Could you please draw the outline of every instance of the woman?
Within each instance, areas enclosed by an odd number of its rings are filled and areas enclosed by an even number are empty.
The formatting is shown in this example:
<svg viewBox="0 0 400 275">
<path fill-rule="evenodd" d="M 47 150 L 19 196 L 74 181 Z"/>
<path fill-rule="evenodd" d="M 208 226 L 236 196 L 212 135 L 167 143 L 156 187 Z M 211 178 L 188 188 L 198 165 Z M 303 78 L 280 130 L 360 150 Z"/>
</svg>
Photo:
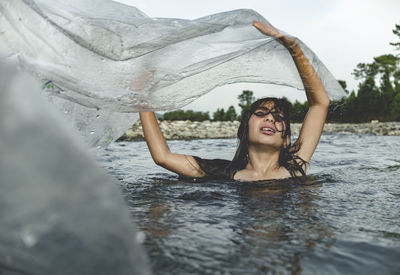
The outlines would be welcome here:
<svg viewBox="0 0 400 275">
<path fill-rule="evenodd" d="M 196 178 L 207 177 L 231 179 L 242 181 L 253 181 L 285 178 L 304 175 L 313 154 L 321 136 L 329 105 L 329 99 L 321 81 L 310 63 L 295 40 L 280 33 L 274 27 L 265 25 L 255 20 L 252 24 L 264 34 L 275 38 L 286 47 L 291 55 L 301 77 L 309 104 L 309 109 L 302 126 L 298 139 L 292 147 L 290 139 L 289 104 L 285 99 L 267 98 L 256 101 L 243 116 L 238 132 L 239 144 L 237 151 L 232 161 L 222 160 L 206 160 L 193 156 L 171 153 L 160 130 L 154 112 L 141 112 L 140 117 L 146 141 L 153 159 L 158 165 L 184 176 Z"/>
</svg>

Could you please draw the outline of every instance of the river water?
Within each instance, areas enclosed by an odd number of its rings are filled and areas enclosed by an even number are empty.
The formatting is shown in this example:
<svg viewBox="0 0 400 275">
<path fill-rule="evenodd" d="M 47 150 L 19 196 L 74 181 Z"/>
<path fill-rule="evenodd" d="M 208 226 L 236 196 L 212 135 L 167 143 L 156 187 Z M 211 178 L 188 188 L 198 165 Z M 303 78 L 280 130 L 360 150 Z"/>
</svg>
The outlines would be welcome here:
<svg viewBox="0 0 400 275">
<path fill-rule="evenodd" d="M 212 181 L 196 182 L 180 179 L 174 174 L 154 165 L 144 142 L 122 142 L 113 144 L 102 154 L 101 164 L 118 180 L 132 215 L 142 233 L 143 245 L 150 259 L 154 274 L 353 274 L 399 274 L 400 264 L 400 136 L 340 135 L 323 135 L 312 160 L 309 176 L 295 180 L 244 183 L 232 181 Z M 236 145 L 236 139 L 213 139 L 208 140 L 169 141 L 171 151 L 199 156 L 205 158 L 232 158 Z"/>
</svg>

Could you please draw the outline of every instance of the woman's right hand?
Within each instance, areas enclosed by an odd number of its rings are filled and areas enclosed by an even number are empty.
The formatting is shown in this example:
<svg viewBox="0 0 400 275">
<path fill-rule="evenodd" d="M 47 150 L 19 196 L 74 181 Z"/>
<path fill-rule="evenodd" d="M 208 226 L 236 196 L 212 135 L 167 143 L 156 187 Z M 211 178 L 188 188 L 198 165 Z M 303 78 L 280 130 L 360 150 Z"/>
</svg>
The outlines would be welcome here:
<svg viewBox="0 0 400 275">
<path fill-rule="evenodd" d="M 154 112 L 139 112 L 145 139 L 152 157 L 155 163 L 175 173 L 189 177 L 193 177 L 197 178 L 205 176 L 204 172 L 193 157 L 188 155 L 178 154 L 171 153 L 169 148 L 161 131 L 156 118 Z"/>
</svg>

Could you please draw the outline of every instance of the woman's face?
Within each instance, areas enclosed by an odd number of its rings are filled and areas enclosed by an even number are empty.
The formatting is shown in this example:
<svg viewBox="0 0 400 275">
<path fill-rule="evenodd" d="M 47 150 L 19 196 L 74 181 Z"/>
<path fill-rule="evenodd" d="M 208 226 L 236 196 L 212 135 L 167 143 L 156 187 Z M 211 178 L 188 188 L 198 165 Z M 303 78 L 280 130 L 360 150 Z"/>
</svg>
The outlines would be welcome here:
<svg viewBox="0 0 400 275">
<path fill-rule="evenodd" d="M 261 145 L 262 144 L 280 148 L 284 142 L 283 134 L 286 129 L 285 116 L 284 118 L 283 113 L 275 109 L 275 103 L 272 101 L 268 101 L 255 110 L 251 116 L 249 120 L 249 143 Z"/>
</svg>

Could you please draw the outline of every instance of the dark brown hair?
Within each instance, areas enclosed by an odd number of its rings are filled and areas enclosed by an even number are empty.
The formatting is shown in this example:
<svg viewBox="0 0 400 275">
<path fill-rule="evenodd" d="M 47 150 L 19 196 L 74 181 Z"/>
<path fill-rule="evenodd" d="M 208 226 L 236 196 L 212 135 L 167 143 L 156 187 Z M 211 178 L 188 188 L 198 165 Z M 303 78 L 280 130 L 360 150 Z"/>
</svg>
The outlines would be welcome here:
<svg viewBox="0 0 400 275">
<path fill-rule="evenodd" d="M 245 168 L 248 162 L 249 128 L 249 119 L 253 113 L 267 102 L 273 102 L 275 111 L 282 113 L 285 121 L 285 127 L 282 132 L 282 138 L 285 139 L 291 136 L 290 120 L 291 112 L 291 103 L 285 98 L 266 97 L 256 101 L 243 113 L 237 135 L 239 141 L 237 150 L 233 159 L 229 166 L 227 167 L 229 175 L 232 179 L 236 172 Z M 281 166 L 285 167 L 289 172 L 291 176 L 295 176 L 298 171 L 303 175 L 305 175 L 304 167 L 308 163 L 295 154 L 299 151 L 301 143 L 298 139 L 294 145 L 289 144 L 285 147 L 282 145 L 280 152 L 278 163 Z"/>
</svg>

